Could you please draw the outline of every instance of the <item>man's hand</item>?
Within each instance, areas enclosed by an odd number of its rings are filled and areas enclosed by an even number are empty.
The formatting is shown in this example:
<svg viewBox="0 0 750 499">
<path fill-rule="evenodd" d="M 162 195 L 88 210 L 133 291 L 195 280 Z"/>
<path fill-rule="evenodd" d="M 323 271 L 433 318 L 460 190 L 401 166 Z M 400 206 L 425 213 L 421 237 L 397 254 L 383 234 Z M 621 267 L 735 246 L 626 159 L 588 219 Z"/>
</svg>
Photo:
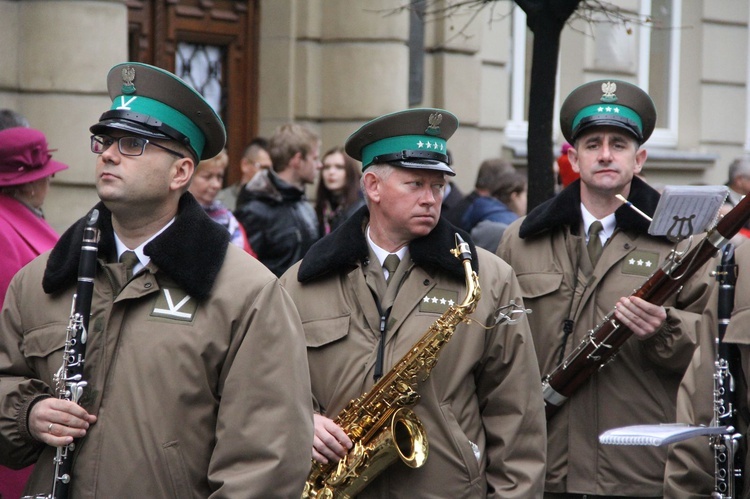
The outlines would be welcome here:
<svg viewBox="0 0 750 499">
<path fill-rule="evenodd" d="M 348 450 L 353 445 L 350 439 L 342 429 L 330 419 L 318 414 L 314 414 L 314 439 L 312 452 L 314 459 L 326 465 L 330 461 L 338 461 L 347 455 Z"/>
<path fill-rule="evenodd" d="M 666 319 L 667 315 L 664 307 L 652 304 L 638 297 L 633 296 L 621 298 L 615 306 L 615 316 L 624 325 L 630 329 L 639 340 L 644 340 L 649 338 L 655 334 Z"/>
<path fill-rule="evenodd" d="M 49 397 L 34 404 L 29 415 L 29 431 L 34 438 L 51 446 L 58 447 L 71 444 L 75 438 L 81 438 L 86 435 L 86 430 L 97 421 L 96 416 L 89 414 L 79 405 L 70 401 Z"/>
</svg>

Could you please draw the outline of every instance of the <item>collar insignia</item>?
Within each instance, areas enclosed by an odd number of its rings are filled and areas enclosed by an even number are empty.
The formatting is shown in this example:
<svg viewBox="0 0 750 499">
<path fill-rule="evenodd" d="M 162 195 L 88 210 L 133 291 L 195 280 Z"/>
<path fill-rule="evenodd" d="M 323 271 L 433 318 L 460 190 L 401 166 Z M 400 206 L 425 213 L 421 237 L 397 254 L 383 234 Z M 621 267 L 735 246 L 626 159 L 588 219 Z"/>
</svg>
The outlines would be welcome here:
<svg viewBox="0 0 750 499">
<path fill-rule="evenodd" d="M 156 300 L 150 315 L 154 318 L 165 319 L 182 322 L 192 322 L 197 308 L 197 301 L 183 291 L 178 288 L 162 288 L 162 292 Z"/>
<path fill-rule="evenodd" d="M 458 304 L 458 292 L 452 290 L 435 288 L 425 295 L 420 303 L 419 311 L 425 313 L 436 313 L 443 314 L 450 306 Z"/>
<path fill-rule="evenodd" d="M 656 271 L 660 264 L 659 253 L 655 252 L 637 250 L 630 253 L 623 262 L 622 273 L 625 274 L 647 277 L 651 275 Z"/>
</svg>

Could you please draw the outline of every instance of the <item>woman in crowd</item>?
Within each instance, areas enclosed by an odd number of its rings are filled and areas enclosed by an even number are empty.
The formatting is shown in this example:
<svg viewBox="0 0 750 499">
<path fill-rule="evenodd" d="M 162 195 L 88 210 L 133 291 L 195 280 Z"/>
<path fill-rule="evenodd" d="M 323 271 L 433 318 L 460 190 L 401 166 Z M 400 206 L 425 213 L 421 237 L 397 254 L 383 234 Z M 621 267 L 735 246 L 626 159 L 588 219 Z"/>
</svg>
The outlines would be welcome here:
<svg viewBox="0 0 750 499">
<path fill-rule="evenodd" d="M 68 168 L 66 164 L 52 160 L 45 136 L 41 131 L 24 127 L 14 127 L 0 131 L 0 249 L 0 306 L 3 303 L 9 283 L 16 272 L 37 256 L 53 247 L 59 236 L 43 218 L 42 207 L 49 188 L 50 180 L 55 173 Z M 16 471 L 0 466 L 0 497 L 12 499 L 19 498 L 33 466 Z"/>
<path fill-rule="evenodd" d="M 492 200 L 500 203 L 517 217 L 526 215 L 527 207 L 527 177 L 514 170 L 502 174 L 497 186 L 491 194 Z M 499 221 L 490 217 L 477 223 L 471 230 L 471 235 L 476 245 L 484 248 L 492 252 L 496 251 L 505 229 L 509 224 L 504 221 Z"/>
<path fill-rule="evenodd" d="M 66 164 L 53 160 L 44 135 L 41 131 L 29 128 L 16 127 L 0 131 L 0 247 L 4 248 L 0 256 L 0 304 L 4 299 L 6 290 L 11 279 L 20 268 L 43 252 L 53 247 L 59 236 L 46 221 L 43 216 L 42 207 L 49 188 L 50 180 L 55 173 L 68 168 Z"/>
<path fill-rule="evenodd" d="M 502 175 L 499 184 L 496 189 L 492 192 L 492 196 L 504 204 L 518 216 L 525 216 L 527 211 L 527 176 L 516 171 L 511 171 Z"/>
<path fill-rule="evenodd" d="M 222 150 L 218 155 L 210 159 L 199 162 L 194 173 L 189 190 L 211 218 L 227 229 L 231 237 L 231 242 L 254 256 L 257 256 L 250 246 L 244 229 L 231 212 L 216 198 L 222 187 L 225 173 L 229 160 L 226 150 Z"/>
<path fill-rule="evenodd" d="M 353 213 L 363 206 L 364 202 L 359 186 L 361 174 L 359 163 L 345 153 L 343 147 L 338 146 L 331 149 L 324 154 L 318 183 L 315 207 L 321 236 L 325 235 L 334 230 Z"/>
</svg>

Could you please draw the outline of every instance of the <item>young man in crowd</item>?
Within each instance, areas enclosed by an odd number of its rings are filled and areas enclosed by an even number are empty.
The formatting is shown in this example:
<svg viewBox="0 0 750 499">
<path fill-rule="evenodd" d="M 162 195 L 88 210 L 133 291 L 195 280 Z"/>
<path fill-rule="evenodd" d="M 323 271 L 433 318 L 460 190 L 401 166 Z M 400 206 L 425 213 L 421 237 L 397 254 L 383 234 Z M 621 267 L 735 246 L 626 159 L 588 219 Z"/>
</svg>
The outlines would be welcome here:
<svg viewBox="0 0 750 499">
<path fill-rule="evenodd" d="M 239 193 L 235 215 L 244 227 L 250 244 L 260 261 L 279 277 L 292 265 L 301 259 L 319 237 L 317 217 L 305 194 L 305 186 L 314 182 L 322 165 L 320 161 L 320 137 L 310 129 L 300 124 L 290 123 L 279 127 L 269 141 L 269 152 L 273 165 L 272 169 L 263 169 L 251 179 Z"/>
</svg>

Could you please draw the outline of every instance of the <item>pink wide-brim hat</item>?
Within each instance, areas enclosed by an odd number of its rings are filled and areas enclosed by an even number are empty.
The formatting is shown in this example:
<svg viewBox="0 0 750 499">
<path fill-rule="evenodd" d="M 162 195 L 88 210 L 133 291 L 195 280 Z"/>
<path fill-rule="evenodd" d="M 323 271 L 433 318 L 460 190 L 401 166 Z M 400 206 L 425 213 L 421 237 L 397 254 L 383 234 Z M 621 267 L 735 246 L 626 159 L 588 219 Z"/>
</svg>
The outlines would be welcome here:
<svg viewBox="0 0 750 499">
<path fill-rule="evenodd" d="M 21 127 L 0 130 L 0 187 L 18 185 L 41 179 L 50 176 L 59 171 L 69 168 L 66 164 L 53 160 L 44 133 L 36 129 Z"/>
</svg>

